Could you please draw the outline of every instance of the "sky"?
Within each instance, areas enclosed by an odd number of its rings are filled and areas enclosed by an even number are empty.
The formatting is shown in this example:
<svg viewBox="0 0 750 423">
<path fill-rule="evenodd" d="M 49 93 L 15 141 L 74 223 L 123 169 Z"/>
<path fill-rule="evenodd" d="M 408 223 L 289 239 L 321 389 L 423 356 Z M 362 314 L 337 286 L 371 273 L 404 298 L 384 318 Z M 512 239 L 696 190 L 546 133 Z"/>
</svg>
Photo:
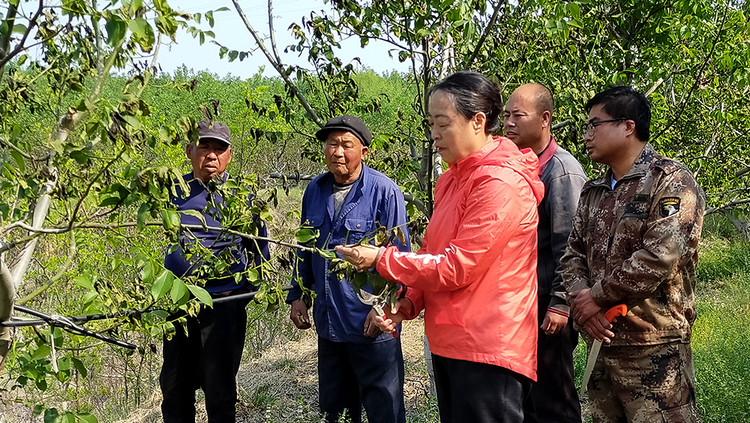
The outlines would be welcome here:
<svg viewBox="0 0 750 423">
<path fill-rule="evenodd" d="M 184 64 L 195 71 L 206 70 L 221 77 L 231 75 L 246 78 L 256 75 L 262 66 L 264 76 L 278 76 L 260 49 L 240 63 L 239 58 L 230 64 L 227 57 L 219 59 L 219 46 L 207 41 L 202 45 L 183 29 L 176 36 L 177 42 L 162 46 L 157 59 L 163 71 L 171 72 Z M 255 49 L 256 44 L 230 0 L 172 0 L 168 2 L 173 9 L 195 14 L 226 7 L 228 11 L 214 13 L 215 26 L 211 29 L 204 18 L 199 26 L 204 30 L 211 30 L 215 33 L 217 41 L 231 50 L 248 51 Z M 330 14 L 330 6 L 321 0 L 274 0 L 273 4 L 274 26 L 278 50 L 285 64 L 309 65 L 303 57 L 297 57 L 296 53 L 284 54 L 284 48 L 295 41 L 287 29 L 292 22 L 300 23 L 303 16 L 309 17 L 311 11 L 327 10 Z M 361 48 L 358 39 L 349 39 L 342 42 L 342 50 L 336 55 L 346 63 L 355 57 L 359 57 L 363 65 L 379 73 L 388 72 L 395 69 L 401 72 L 409 71 L 405 63 L 398 63 L 397 54 L 391 59 L 388 55 L 389 46 L 382 42 L 371 42 L 365 50 Z M 266 38 L 266 44 L 270 46 L 267 38 L 269 34 L 267 0 L 241 0 L 240 4 L 253 27 Z"/>
</svg>

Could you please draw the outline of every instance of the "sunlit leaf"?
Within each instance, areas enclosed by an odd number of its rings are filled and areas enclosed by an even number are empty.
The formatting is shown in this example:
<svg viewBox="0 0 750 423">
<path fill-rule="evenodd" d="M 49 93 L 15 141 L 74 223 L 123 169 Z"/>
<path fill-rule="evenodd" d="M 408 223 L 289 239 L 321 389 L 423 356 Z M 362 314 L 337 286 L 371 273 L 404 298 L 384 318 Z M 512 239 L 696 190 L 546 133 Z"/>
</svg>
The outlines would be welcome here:
<svg viewBox="0 0 750 423">
<path fill-rule="evenodd" d="M 192 294 L 194 296 L 201 302 L 211 307 L 213 306 L 212 298 L 208 292 L 205 289 L 195 285 L 187 285 L 187 287 Z"/>
</svg>

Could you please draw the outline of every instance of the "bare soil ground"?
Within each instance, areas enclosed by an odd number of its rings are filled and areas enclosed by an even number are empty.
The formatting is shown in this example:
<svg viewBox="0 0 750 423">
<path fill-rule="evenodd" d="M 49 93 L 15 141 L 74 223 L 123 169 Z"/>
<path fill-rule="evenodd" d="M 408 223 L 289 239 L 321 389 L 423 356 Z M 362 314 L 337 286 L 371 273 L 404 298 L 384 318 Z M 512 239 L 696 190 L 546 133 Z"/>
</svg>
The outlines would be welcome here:
<svg viewBox="0 0 750 423">
<path fill-rule="evenodd" d="M 299 340 L 280 343 L 263 352 L 261 356 L 244 362 L 238 376 L 238 382 L 240 402 L 236 421 L 249 423 L 264 422 L 295 423 L 308 422 L 318 422 L 317 353 L 317 339 L 313 330 L 302 332 Z M 413 421 L 416 416 L 424 413 L 429 399 L 429 380 L 425 366 L 423 348 L 423 322 L 420 318 L 404 323 L 401 335 L 402 348 L 405 362 L 405 399 L 408 419 Z M 150 400 L 140 408 L 132 412 L 122 423 L 144 423 L 161 422 L 161 415 L 159 407 L 161 396 L 157 389 Z M 197 422 L 207 422 L 202 399 L 199 397 Z M 438 421 L 425 416 L 427 420 L 420 417 L 418 421 Z"/>
</svg>

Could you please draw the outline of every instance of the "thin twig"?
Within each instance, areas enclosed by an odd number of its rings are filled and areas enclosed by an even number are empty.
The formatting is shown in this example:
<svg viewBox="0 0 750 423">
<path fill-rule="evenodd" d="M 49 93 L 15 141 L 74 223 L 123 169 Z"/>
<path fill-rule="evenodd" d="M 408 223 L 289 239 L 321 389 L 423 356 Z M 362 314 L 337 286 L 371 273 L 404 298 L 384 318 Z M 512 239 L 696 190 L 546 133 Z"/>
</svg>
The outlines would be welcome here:
<svg viewBox="0 0 750 423">
<path fill-rule="evenodd" d="M 472 63 L 476 58 L 483 44 L 488 35 L 493 28 L 497 21 L 499 15 L 499 11 L 502 6 L 506 3 L 506 0 L 499 0 L 495 8 L 492 16 L 489 22 L 476 45 L 474 50 L 467 61 L 465 68 L 469 69 Z"/>
<path fill-rule="evenodd" d="M 284 71 L 282 63 L 280 61 L 276 61 L 266 47 L 259 35 L 249 21 L 238 1 L 239 0 L 232 0 L 236 10 L 246 27 L 253 37 L 261 50 L 267 58 L 272 66 L 277 71 L 291 91 L 298 99 L 310 116 L 310 117 L 319 127 L 323 127 L 324 124 L 317 114 L 312 108 L 307 100 L 302 94 Z"/>
</svg>

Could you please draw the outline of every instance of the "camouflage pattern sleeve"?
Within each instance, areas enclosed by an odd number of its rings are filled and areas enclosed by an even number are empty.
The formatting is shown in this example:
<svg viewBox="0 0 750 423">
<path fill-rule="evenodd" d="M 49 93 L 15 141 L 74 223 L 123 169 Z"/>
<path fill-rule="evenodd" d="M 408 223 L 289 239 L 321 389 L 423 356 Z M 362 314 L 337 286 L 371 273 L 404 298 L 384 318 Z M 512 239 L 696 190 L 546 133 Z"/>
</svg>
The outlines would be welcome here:
<svg viewBox="0 0 750 423">
<path fill-rule="evenodd" d="M 684 267 L 695 258 L 695 252 L 700 235 L 705 204 L 704 194 L 690 172 L 683 166 L 675 162 L 666 160 L 654 167 L 655 184 L 647 218 L 643 220 L 630 219 L 630 222 L 621 224 L 611 241 L 610 257 L 620 264 L 608 271 L 603 280 L 597 281 L 592 285 L 591 294 L 596 303 L 604 308 L 618 304 L 632 302 L 651 297 L 653 292 L 672 275 L 675 269 Z"/>
</svg>

